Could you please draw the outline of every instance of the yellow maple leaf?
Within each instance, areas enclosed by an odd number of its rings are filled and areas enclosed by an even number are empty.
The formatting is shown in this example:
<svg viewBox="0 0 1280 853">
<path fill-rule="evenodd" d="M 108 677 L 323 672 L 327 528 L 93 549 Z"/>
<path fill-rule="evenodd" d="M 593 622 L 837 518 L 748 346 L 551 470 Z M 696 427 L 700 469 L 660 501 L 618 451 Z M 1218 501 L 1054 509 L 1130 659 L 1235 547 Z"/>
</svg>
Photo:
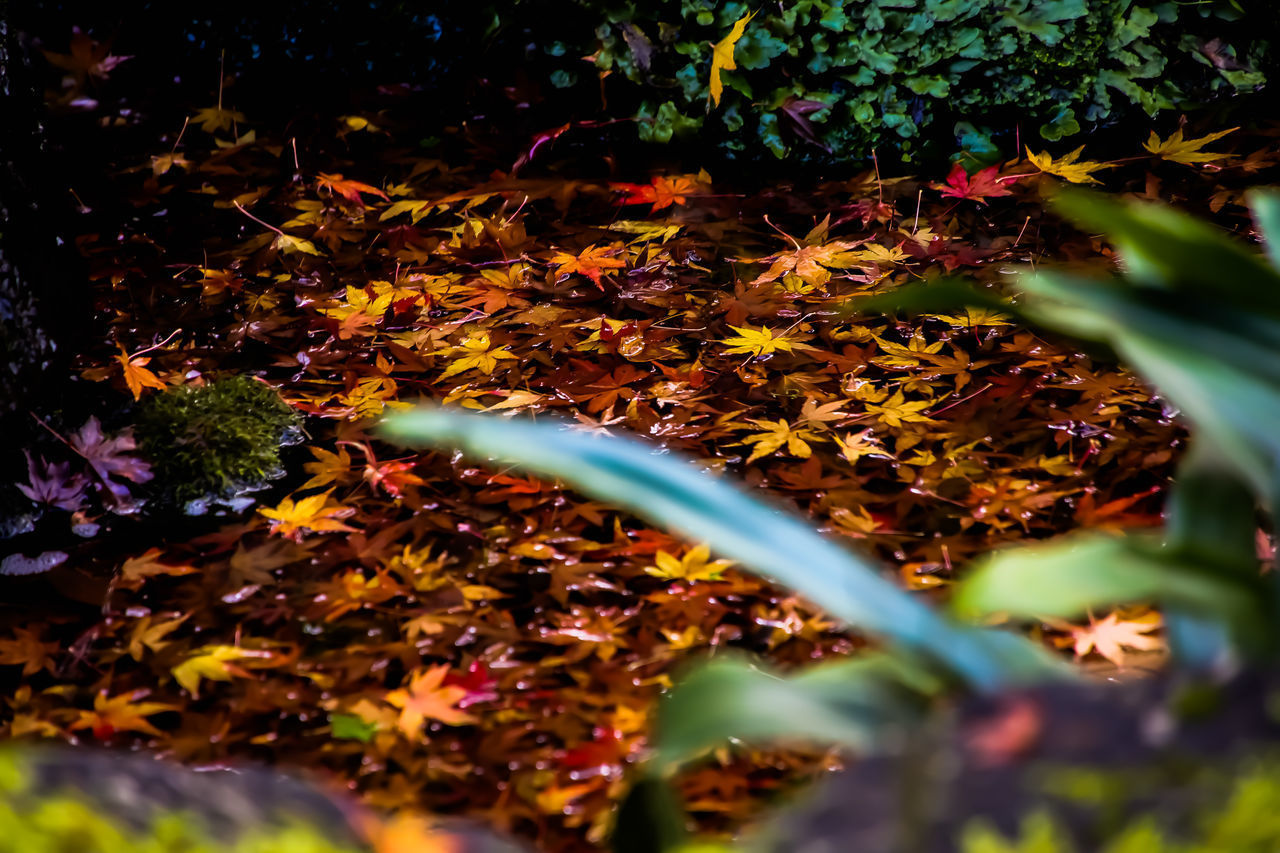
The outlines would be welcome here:
<svg viewBox="0 0 1280 853">
<path fill-rule="evenodd" d="M 906 401 L 902 390 L 897 390 L 890 397 L 879 404 L 867 404 L 866 409 L 867 413 L 876 415 L 885 424 L 890 427 L 896 428 L 901 426 L 903 422 L 918 423 L 934 423 L 933 419 L 923 414 L 923 410 L 929 408 L 934 402 L 930 400 L 916 401 Z"/>
<path fill-rule="evenodd" d="M 491 375 L 499 360 L 509 360 L 519 358 L 505 346 L 491 348 L 490 334 L 486 331 L 474 332 L 458 346 L 450 348 L 450 352 L 461 356 L 450 363 L 439 379 L 444 379 L 470 369 L 476 369 L 487 375 Z"/>
<path fill-rule="evenodd" d="M 1236 156 L 1231 154 L 1202 151 L 1204 146 L 1233 132 L 1240 128 L 1234 127 L 1223 131 L 1212 133 L 1198 138 L 1184 139 L 1182 129 L 1177 130 L 1168 139 L 1162 140 L 1153 130 L 1143 148 L 1151 153 L 1164 159 L 1183 164 L 1204 163 Z"/>
<path fill-rule="evenodd" d="M 751 422 L 762 428 L 762 432 L 748 436 L 741 443 L 745 445 L 755 444 L 753 451 L 747 460 L 748 463 L 777 451 L 785 445 L 789 453 L 800 458 L 807 459 L 813 454 L 805 439 L 815 439 L 814 433 L 806 429 L 793 429 L 785 419 L 775 421 L 751 419 Z"/>
<path fill-rule="evenodd" d="M 95 697 L 92 711 L 79 710 L 77 719 L 68 726 L 69 730 L 91 729 L 95 737 L 103 739 L 117 732 L 131 731 L 158 736 L 162 735 L 161 731 L 153 726 L 146 718 L 157 714 L 181 710 L 180 706 L 158 702 L 137 701 L 146 695 L 146 691 L 135 691 L 108 698 L 106 691 L 101 691 Z"/>
<path fill-rule="evenodd" d="M 299 488 L 303 490 L 322 487 L 332 483 L 339 483 L 350 472 L 352 465 L 351 457 L 343 447 L 339 447 L 337 453 L 318 447 L 309 447 L 310 452 L 317 460 L 313 462 L 305 463 L 302 468 L 313 476 Z"/>
<path fill-rule="evenodd" d="M 351 531 L 355 529 L 337 520 L 355 513 L 353 509 L 330 501 L 330 491 L 312 495 L 295 502 L 290 498 L 284 498 L 276 508 L 259 508 L 259 513 L 271 521 L 271 532 L 300 541 L 303 531 L 320 532 Z"/>
<path fill-rule="evenodd" d="M 734 57 L 734 51 L 737 43 L 745 33 L 746 24 L 754 17 L 755 11 L 745 15 L 734 24 L 729 34 L 713 47 L 709 88 L 710 96 L 715 106 L 719 106 L 723 90 L 723 84 L 720 73 L 724 70 L 736 70 L 737 66 Z"/>
<path fill-rule="evenodd" d="M 407 686 L 391 691 L 384 697 L 386 702 L 400 710 L 397 726 L 406 737 L 413 738 L 420 735 L 423 724 L 428 720 L 435 720 L 451 726 L 473 724 L 477 720 L 454 706 L 467 695 L 466 689 L 457 685 L 443 686 L 442 682 L 449 669 L 448 664 L 439 664 L 412 675 Z"/>
<path fill-rule="evenodd" d="M 1029 161 L 1040 171 L 1060 177 L 1072 183 L 1101 183 L 1092 177 L 1092 173 L 1104 169 L 1113 168 L 1114 164 L 1092 161 L 1079 161 L 1084 146 L 1081 146 L 1060 158 L 1055 159 L 1046 151 L 1036 154 L 1027 147 L 1026 151 Z"/>
<path fill-rule="evenodd" d="M 701 544 L 692 548 L 682 557 L 677 557 L 666 551 L 659 548 L 654 557 L 656 565 L 649 566 L 644 569 L 646 573 L 663 579 L 672 580 L 680 579 L 693 581 L 720 580 L 723 571 L 734 565 L 734 561 L 725 559 L 711 561 L 709 545 Z"/>
<path fill-rule="evenodd" d="M 281 232 L 277 234 L 272 243 L 272 248 L 284 254 L 291 254 L 299 252 L 317 256 L 321 254 L 314 244 L 305 239 L 295 237 Z"/>
<path fill-rule="evenodd" d="M 739 334 L 723 339 L 720 343 L 730 346 L 724 354 L 748 353 L 755 357 L 770 355 L 778 350 L 792 352 L 796 344 L 783 335 L 776 336 L 767 326 L 756 329 L 746 326 L 740 327 L 731 325 L 730 328 Z"/>
<path fill-rule="evenodd" d="M 171 673 L 179 684 L 190 692 L 193 698 L 198 698 L 198 689 L 202 679 L 218 681 L 229 681 L 235 676 L 246 677 L 250 673 L 235 665 L 236 661 L 252 658 L 267 658 L 271 656 L 270 652 L 254 650 L 228 645 L 209 645 L 198 649 L 184 661 L 171 669 Z"/>
<path fill-rule="evenodd" d="M 242 122 L 246 120 L 245 115 L 237 111 L 225 109 L 219 105 L 213 107 L 205 108 L 198 111 L 192 120 L 200 125 L 201 129 L 208 133 L 214 133 L 220 130 L 230 130 L 235 122 Z"/>
</svg>

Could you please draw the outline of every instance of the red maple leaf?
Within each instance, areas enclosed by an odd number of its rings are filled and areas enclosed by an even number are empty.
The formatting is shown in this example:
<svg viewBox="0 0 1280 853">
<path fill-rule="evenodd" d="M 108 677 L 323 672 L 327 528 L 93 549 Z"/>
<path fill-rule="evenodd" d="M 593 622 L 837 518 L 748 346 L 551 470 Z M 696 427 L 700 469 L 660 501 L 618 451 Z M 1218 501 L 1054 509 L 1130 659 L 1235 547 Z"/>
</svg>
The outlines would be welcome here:
<svg viewBox="0 0 1280 853">
<path fill-rule="evenodd" d="M 1011 178 L 997 178 L 998 167 L 994 166 L 983 169 L 971 175 L 967 174 L 962 164 L 957 162 L 953 166 L 944 183 L 940 184 L 933 184 L 932 188 L 940 190 L 943 197 L 984 201 L 990 197 L 1010 196 L 1012 192 L 1003 185 Z"/>
</svg>

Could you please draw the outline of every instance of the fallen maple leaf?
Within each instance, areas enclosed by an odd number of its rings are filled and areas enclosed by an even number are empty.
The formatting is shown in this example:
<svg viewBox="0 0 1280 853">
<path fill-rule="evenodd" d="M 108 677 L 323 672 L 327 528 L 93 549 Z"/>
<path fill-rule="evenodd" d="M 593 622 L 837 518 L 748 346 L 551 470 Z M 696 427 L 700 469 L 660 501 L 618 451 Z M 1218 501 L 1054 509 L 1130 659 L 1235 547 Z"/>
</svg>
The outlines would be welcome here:
<svg viewBox="0 0 1280 853">
<path fill-rule="evenodd" d="M 667 580 L 685 580 L 696 581 L 719 580 L 723 572 L 734 565 L 734 561 L 725 559 L 710 561 L 710 550 L 708 544 L 701 544 L 692 548 L 682 557 L 677 557 L 664 550 L 658 550 L 654 557 L 656 565 L 649 566 L 644 569 L 645 573 Z"/>
<path fill-rule="evenodd" d="M 830 269 L 843 269 L 856 266 L 860 258 L 853 250 L 863 242 L 832 241 L 823 245 L 800 246 L 797 242 L 795 251 L 775 254 L 758 259 L 759 262 L 771 262 L 771 267 L 752 282 L 752 286 L 774 281 L 790 272 L 809 284 L 820 287 L 831 279 Z"/>
<path fill-rule="evenodd" d="M 55 642 L 42 642 L 39 632 L 18 627 L 13 627 L 13 639 L 0 640 L 0 665 L 23 665 L 22 674 L 27 677 L 45 669 L 53 670 L 54 666 L 52 655 L 61 649 L 60 644 Z"/>
<path fill-rule="evenodd" d="M 90 465 L 94 472 L 113 499 L 122 504 L 126 503 L 130 497 L 129 488 L 111 478 L 119 476 L 136 483 L 149 482 L 154 476 L 148 463 L 128 453 L 136 449 L 136 443 L 129 429 L 123 430 L 113 437 L 107 437 L 96 417 L 91 416 L 82 428 L 70 437 L 70 444 Z"/>
<path fill-rule="evenodd" d="M 713 47 L 709 87 L 710 97 L 715 106 L 719 106 L 723 90 L 723 84 L 720 73 L 724 70 L 733 70 L 737 68 L 734 56 L 734 51 L 737 43 L 744 34 L 747 23 L 755 16 L 756 12 L 750 12 L 735 22 L 729 34 Z"/>
<path fill-rule="evenodd" d="M 435 720 L 451 726 L 472 724 L 478 720 L 454 706 L 466 696 L 468 690 L 459 686 L 441 685 L 449 671 L 448 664 L 439 664 L 411 676 L 408 686 L 391 691 L 383 698 L 387 703 L 401 710 L 397 725 L 406 737 L 413 738 L 420 734 L 423 724 L 428 720 Z"/>
<path fill-rule="evenodd" d="M 201 129 L 208 133 L 214 133 L 220 130 L 230 130 L 236 122 L 242 122 L 246 120 L 246 116 L 238 111 L 224 109 L 219 105 L 199 110 L 192 120 L 200 125 Z"/>
<path fill-rule="evenodd" d="M 93 40 L 85 33 L 76 29 L 71 37 L 68 54 L 61 54 L 49 51 L 42 51 L 46 59 L 54 66 L 70 72 L 76 85 L 82 85 L 90 78 L 106 78 L 115 67 L 133 57 L 125 56 L 111 56 L 110 51 L 110 42 L 100 43 Z"/>
<path fill-rule="evenodd" d="M 590 246 L 576 256 L 565 252 L 556 252 L 551 259 L 551 263 L 557 265 L 554 274 L 557 280 L 566 275 L 577 273 L 584 275 L 591 279 L 595 285 L 603 290 L 601 277 L 605 270 L 626 268 L 625 260 L 613 256 L 620 251 L 620 245 L 613 247 L 600 247 Z"/>
<path fill-rule="evenodd" d="M 695 180 L 685 176 L 667 177 L 657 176 L 647 185 L 621 183 L 612 185 L 613 188 L 627 193 L 623 200 L 623 204 L 652 203 L 651 213 L 676 204 L 684 205 L 687 200 L 686 194 L 698 191 L 699 186 Z M 614 224 L 611 229 L 618 230 Z M 668 226 L 658 226 L 664 229 Z"/>
<path fill-rule="evenodd" d="M 259 513 L 271 521 L 271 531 L 299 542 L 304 531 L 323 532 L 354 531 L 355 529 L 337 520 L 354 514 L 354 509 L 330 501 L 330 491 L 312 495 L 295 502 L 290 498 L 284 498 L 276 508 L 259 508 Z"/>
<path fill-rule="evenodd" d="M 120 354 L 114 357 L 121 365 L 127 385 L 136 400 L 140 399 L 143 389 L 148 388 L 163 390 L 167 387 L 152 371 L 145 366 L 152 360 L 148 357 L 129 356 L 123 347 L 120 347 Z"/>
<path fill-rule="evenodd" d="M 271 657 L 271 653 L 267 651 L 253 650 L 231 645 L 209 645 L 198 649 L 184 661 L 170 670 L 176 681 L 190 693 L 193 698 L 198 698 L 198 689 L 202 679 L 218 681 L 230 681 L 234 676 L 247 677 L 249 673 L 234 663 L 240 660 Z"/>
<path fill-rule="evenodd" d="M 729 326 L 739 334 L 720 340 L 721 344 L 729 345 L 724 354 L 748 353 L 757 358 L 773 354 L 777 349 L 790 353 L 797 344 L 785 337 L 785 332 L 781 335 L 775 335 L 773 331 L 766 326 L 756 330 L 750 327 Z"/>
<path fill-rule="evenodd" d="M 1060 158 L 1055 159 L 1046 151 L 1036 155 L 1027 147 L 1026 151 L 1029 161 L 1040 171 L 1060 177 L 1072 183 L 1101 183 L 1093 177 L 1092 173 L 1100 170 L 1113 168 L 1114 164 L 1092 161 L 1080 161 L 1079 158 L 1085 146 L 1081 146 Z"/>
<path fill-rule="evenodd" d="M 183 564 L 176 565 L 159 562 L 164 550 L 154 546 L 141 555 L 127 559 L 120 568 L 120 582 L 123 587 L 134 589 L 139 588 L 148 578 L 160 575 L 180 576 L 198 572 L 195 567 Z"/>
<path fill-rule="evenodd" d="M 355 204 L 364 206 L 361 193 L 374 194 L 388 201 L 389 197 L 381 190 L 368 184 L 344 178 L 342 174 L 319 173 L 317 177 L 317 186 L 332 193 L 340 196 Z"/>
<path fill-rule="evenodd" d="M 393 816 L 384 823 L 373 826 L 367 833 L 374 853 L 463 853 L 467 848 L 460 838 L 433 827 L 429 820 L 419 815 L 400 813 Z"/>
<path fill-rule="evenodd" d="M 105 739 L 118 732 L 132 731 L 161 737 L 162 732 L 149 722 L 146 718 L 157 714 L 182 710 L 179 706 L 166 703 L 137 701 L 147 695 L 147 690 L 137 690 L 110 698 L 104 689 L 94 697 L 93 711 L 79 711 L 77 719 L 67 727 L 70 731 L 89 728 L 96 739 Z"/>
<path fill-rule="evenodd" d="M 35 502 L 52 506 L 72 512 L 82 508 L 88 483 L 80 473 L 70 474 L 70 464 L 65 462 L 51 463 L 40 456 L 38 464 L 29 451 L 24 451 L 28 464 L 28 484 L 16 484 L 18 490 Z"/>
<path fill-rule="evenodd" d="M 996 165 L 969 175 L 962 164 L 956 162 L 943 183 L 934 183 L 931 187 L 940 191 L 943 197 L 974 200 L 982 202 L 991 197 L 1009 196 L 1012 192 L 1003 185 L 1009 178 L 1001 179 L 997 177 L 999 169 Z"/>
<path fill-rule="evenodd" d="M 1101 621 L 1092 621 L 1087 628 L 1073 628 L 1071 632 L 1074 639 L 1074 651 L 1077 657 L 1082 657 L 1093 651 L 1118 666 L 1123 666 L 1125 662 L 1124 648 L 1141 651 L 1153 651 L 1165 648 L 1165 642 L 1162 638 L 1149 636 L 1148 633 L 1160 627 L 1162 623 L 1158 618 L 1146 621 L 1122 620 L 1113 612 Z"/>
<path fill-rule="evenodd" d="M 1226 130 L 1213 133 L 1198 138 L 1184 139 L 1182 129 L 1177 130 L 1168 139 L 1162 140 L 1153 130 L 1143 148 L 1156 156 L 1182 164 L 1206 163 L 1235 156 L 1231 154 L 1202 151 L 1204 146 L 1233 132 L 1240 128 L 1234 127 Z"/>
</svg>

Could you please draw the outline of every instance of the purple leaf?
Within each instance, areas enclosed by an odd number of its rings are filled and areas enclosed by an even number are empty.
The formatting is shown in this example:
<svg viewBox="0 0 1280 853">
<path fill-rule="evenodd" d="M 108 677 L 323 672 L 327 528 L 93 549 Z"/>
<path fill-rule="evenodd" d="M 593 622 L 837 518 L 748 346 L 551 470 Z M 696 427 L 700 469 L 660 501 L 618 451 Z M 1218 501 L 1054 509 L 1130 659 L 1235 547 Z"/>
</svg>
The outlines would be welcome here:
<svg viewBox="0 0 1280 853">
<path fill-rule="evenodd" d="M 73 512 L 83 507 L 87 481 L 80 473 L 71 474 L 69 462 L 51 463 L 40 456 L 38 463 L 29 451 L 24 451 L 28 462 L 29 484 L 17 484 L 17 488 L 31 500 Z"/>
</svg>

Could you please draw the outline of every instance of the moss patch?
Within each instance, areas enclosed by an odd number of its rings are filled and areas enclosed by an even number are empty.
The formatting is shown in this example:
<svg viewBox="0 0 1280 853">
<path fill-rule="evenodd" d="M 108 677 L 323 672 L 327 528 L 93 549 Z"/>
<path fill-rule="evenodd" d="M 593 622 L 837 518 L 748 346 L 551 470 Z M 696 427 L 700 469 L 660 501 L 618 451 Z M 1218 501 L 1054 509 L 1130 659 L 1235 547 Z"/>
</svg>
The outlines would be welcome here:
<svg viewBox="0 0 1280 853">
<path fill-rule="evenodd" d="M 149 398 L 140 406 L 133 430 L 144 455 L 151 461 L 162 499 L 186 505 L 229 502 L 282 476 L 280 447 L 301 440 L 300 418 L 270 386 L 244 375 L 217 380 L 205 386 L 178 388 Z"/>
</svg>

